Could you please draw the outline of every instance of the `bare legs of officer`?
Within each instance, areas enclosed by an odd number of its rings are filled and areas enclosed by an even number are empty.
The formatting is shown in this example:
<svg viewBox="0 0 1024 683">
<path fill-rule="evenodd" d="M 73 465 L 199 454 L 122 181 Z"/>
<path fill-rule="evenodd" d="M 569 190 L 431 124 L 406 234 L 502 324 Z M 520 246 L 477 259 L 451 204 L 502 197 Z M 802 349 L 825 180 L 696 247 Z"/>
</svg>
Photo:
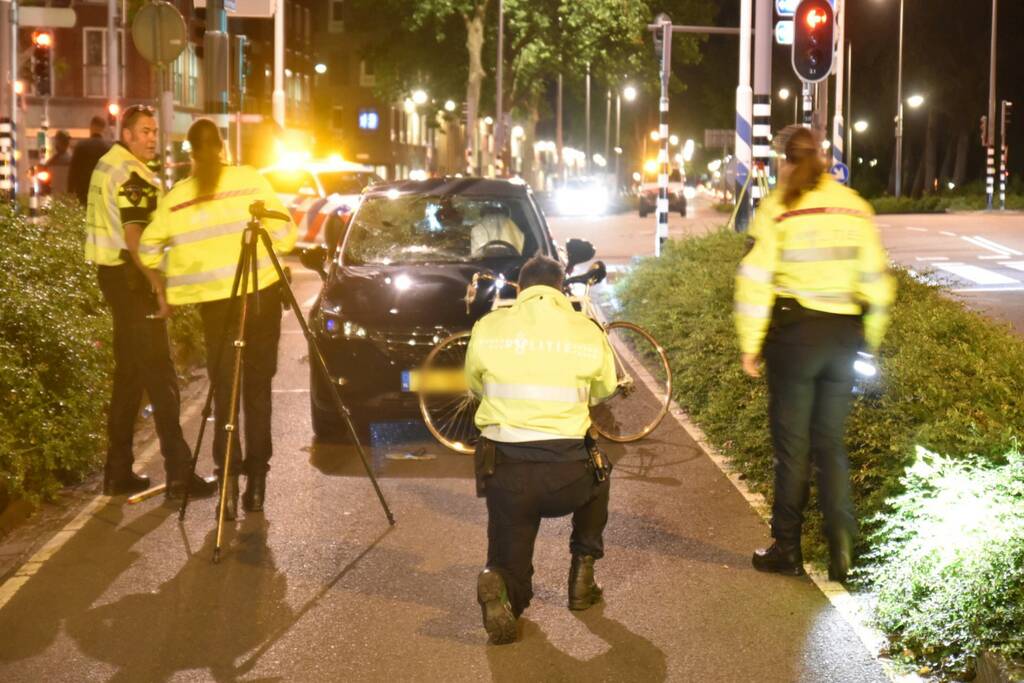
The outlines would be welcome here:
<svg viewBox="0 0 1024 683">
<path fill-rule="evenodd" d="M 478 577 L 478 601 L 482 607 L 484 625 L 492 644 L 513 643 L 517 636 L 517 619 L 529 605 L 533 595 L 532 586 L 534 545 L 541 519 L 572 515 L 572 533 L 569 546 L 572 557 L 568 581 L 568 607 L 572 610 L 584 610 L 601 601 L 603 592 L 594 579 L 594 561 L 603 557 L 603 532 L 608 518 L 609 480 L 598 483 L 588 462 L 538 462 L 501 460 L 499 446 L 499 459 L 493 475 L 487 478 L 485 493 L 488 512 L 488 551 L 487 568 Z"/>
</svg>

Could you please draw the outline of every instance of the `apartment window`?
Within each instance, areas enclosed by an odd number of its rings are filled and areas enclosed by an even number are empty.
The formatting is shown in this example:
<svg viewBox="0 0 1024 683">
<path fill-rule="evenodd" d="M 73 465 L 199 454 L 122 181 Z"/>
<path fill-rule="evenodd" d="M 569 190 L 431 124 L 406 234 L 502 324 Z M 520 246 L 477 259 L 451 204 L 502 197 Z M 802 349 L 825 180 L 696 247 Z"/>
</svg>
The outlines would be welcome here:
<svg viewBox="0 0 1024 683">
<path fill-rule="evenodd" d="M 103 28 L 85 28 L 83 32 L 83 88 L 85 97 L 104 97 L 108 96 L 107 79 L 107 30 Z M 120 93 L 125 93 L 124 44 L 124 32 L 118 29 L 119 39 L 118 71 L 120 76 Z"/>
<path fill-rule="evenodd" d="M 332 22 L 339 23 L 343 21 L 343 15 L 344 5 L 343 0 L 333 0 L 331 3 L 331 15 L 330 19 Z"/>
<path fill-rule="evenodd" d="M 373 87 L 375 84 L 375 71 L 373 63 L 366 60 L 361 60 L 360 65 L 360 87 Z"/>
<path fill-rule="evenodd" d="M 172 94 L 176 103 L 187 107 L 200 107 L 199 93 L 200 67 L 194 44 L 189 43 L 176 60 L 171 65 Z"/>
</svg>

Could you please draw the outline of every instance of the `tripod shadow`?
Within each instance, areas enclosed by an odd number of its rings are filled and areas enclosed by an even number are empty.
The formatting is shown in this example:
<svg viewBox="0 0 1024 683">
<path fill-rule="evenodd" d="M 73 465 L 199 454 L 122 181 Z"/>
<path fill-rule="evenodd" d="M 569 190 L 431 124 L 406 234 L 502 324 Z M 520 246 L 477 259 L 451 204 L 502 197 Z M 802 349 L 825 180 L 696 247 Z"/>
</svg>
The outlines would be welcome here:
<svg viewBox="0 0 1024 683">
<path fill-rule="evenodd" d="M 564 652 L 552 644 L 538 624 L 528 619 L 520 619 L 521 637 L 519 642 L 513 645 L 487 647 L 487 656 L 493 680 L 497 682 L 517 683 L 528 679 L 538 671 L 545 671 L 545 681 L 664 681 L 668 675 L 666 654 L 647 639 L 631 631 L 622 624 L 604 615 L 605 606 L 600 604 L 586 611 L 575 615 L 592 633 L 608 645 L 608 649 L 593 658 L 580 660 Z"/>
<path fill-rule="evenodd" d="M 249 669 L 236 664 L 237 659 L 256 647 L 267 646 L 268 639 L 285 624 L 293 623 L 292 612 L 286 601 L 287 579 L 277 570 L 272 552 L 266 544 L 268 524 L 261 518 L 248 518 L 236 529 L 229 529 L 225 542 L 226 556 L 218 566 L 210 562 L 217 532 L 211 529 L 198 553 L 190 555 L 178 573 L 155 591 L 124 596 L 115 602 L 99 605 L 78 614 L 68 621 L 68 633 L 75 639 L 81 651 L 95 659 L 118 667 L 110 681 L 168 681 L 179 671 L 200 670 L 214 681 L 235 681 Z"/>
</svg>

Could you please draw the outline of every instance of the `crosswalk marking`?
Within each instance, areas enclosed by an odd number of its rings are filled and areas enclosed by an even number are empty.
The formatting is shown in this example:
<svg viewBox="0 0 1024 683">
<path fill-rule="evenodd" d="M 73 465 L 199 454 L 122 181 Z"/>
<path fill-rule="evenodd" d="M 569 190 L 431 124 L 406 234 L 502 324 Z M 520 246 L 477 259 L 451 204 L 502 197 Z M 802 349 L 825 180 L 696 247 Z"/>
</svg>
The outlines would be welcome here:
<svg viewBox="0 0 1024 683">
<path fill-rule="evenodd" d="M 956 276 L 979 285 L 1017 285 L 1021 284 L 1019 281 L 996 272 L 977 266 L 960 263 L 936 263 L 935 267 L 950 273 Z"/>
<path fill-rule="evenodd" d="M 1003 252 L 1015 256 L 1024 256 L 1024 252 L 1003 245 L 994 241 L 981 236 L 975 235 L 974 238 L 977 242 L 987 245 L 991 250 Z"/>
<path fill-rule="evenodd" d="M 962 236 L 961 239 L 973 245 L 994 253 L 999 256 L 996 257 L 1007 258 L 1012 255 L 1005 250 L 1006 249 L 993 247 L 992 244 L 982 239 L 976 237 Z"/>
<path fill-rule="evenodd" d="M 1007 262 L 1000 262 L 999 265 L 1020 271 L 1024 271 L 1024 261 L 1011 261 Z"/>
<path fill-rule="evenodd" d="M 923 232 L 927 232 L 927 229 L 918 227 L 908 227 L 906 228 L 908 231 Z"/>
<path fill-rule="evenodd" d="M 957 235 L 956 233 L 948 231 L 940 231 L 939 234 L 950 237 L 956 237 Z"/>
</svg>

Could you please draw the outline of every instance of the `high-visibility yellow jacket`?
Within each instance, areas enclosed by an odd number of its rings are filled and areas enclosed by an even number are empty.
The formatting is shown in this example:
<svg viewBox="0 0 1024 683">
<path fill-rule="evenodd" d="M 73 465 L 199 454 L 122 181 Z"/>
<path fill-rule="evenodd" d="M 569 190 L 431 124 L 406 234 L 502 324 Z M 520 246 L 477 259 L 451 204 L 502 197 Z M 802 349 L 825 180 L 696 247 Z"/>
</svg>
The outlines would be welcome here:
<svg viewBox="0 0 1024 683">
<path fill-rule="evenodd" d="M 805 308 L 834 314 L 863 315 L 865 339 L 869 348 L 875 351 L 880 344 L 889 321 L 889 309 L 894 299 L 895 284 L 888 272 L 888 260 L 874 222 L 872 208 L 855 192 L 824 174 L 817 187 L 803 195 L 794 207 L 788 208 L 781 203 L 781 192 L 772 193 L 760 205 L 749 234 L 748 252 L 742 260 L 736 277 L 734 316 L 742 353 L 760 353 L 770 321 L 776 296 L 794 298 Z"/>
<path fill-rule="evenodd" d="M 521 292 L 514 306 L 493 311 L 477 322 L 473 329 L 466 356 L 465 371 L 469 387 L 482 399 L 474 420 L 486 438 L 502 442 L 519 442 L 583 437 L 590 425 L 589 406 L 611 396 L 617 385 L 614 358 L 605 334 L 593 321 L 575 310 L 565 295 L 554 288 L 538 285 Z"/>
<path fill-rule="evenodd" d="M 118 265 L 128 261 L 123 226 L 130 223 L 148 223 L 162 193 L 158 175 L 119 142 L 113 145 L 99 160 L 91 176 L 88 194 L 86 213 L 87 232 L 85 246 L 85 259 L 98 265 L 109 266 Z"/>
<path fill-rule="evenodd" d="M 267 180 L 253 168 L 246 166 L 227 166 L 223 170 L 215 193 L 197 197 L 198 185 L 194 178 L 185 179 L 174 186 L 160 202 L 151 222 L 144 232 L 140 244 L 140 258 L 145 266 L 162 270 L 166 277 L 168 304 L 178 305 L 227 299 L 230 295 L 241 250 L 241 236 L 250 218 L 249 207 L 254 201 L 263 201 L 267 210 L 289 213 Z M 266 220 L 262 222 L 269 233 L 276 253 L 285 253 L 294 247 L 297 237 L 297 226 L 291 221 Z M 258 246 L 258 282 L 261 289 L 279 280 L 262 242 Z"/>
</svg>

